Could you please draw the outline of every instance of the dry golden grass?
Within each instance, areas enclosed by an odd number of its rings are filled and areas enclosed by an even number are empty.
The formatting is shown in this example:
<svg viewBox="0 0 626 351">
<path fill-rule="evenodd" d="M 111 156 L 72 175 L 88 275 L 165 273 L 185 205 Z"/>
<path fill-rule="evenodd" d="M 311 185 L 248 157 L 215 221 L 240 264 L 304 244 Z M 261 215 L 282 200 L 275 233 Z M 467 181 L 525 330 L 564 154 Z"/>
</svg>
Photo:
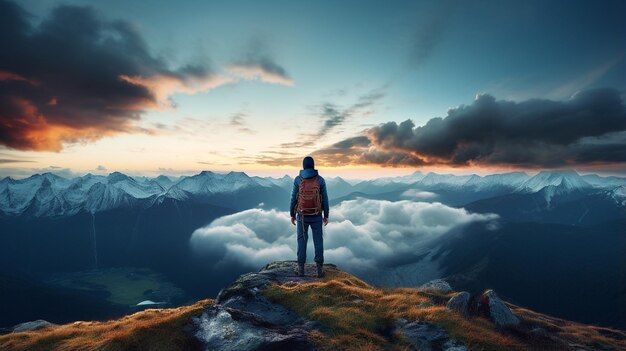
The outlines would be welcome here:
<svg viewBox="0 0 626 351">
<path fill-rule="evenodd" d="M 399 318 L 429 322 L 442 327 L 453 337 L 463 342 L 472 350 L 563 350 L 569 342 L 596 348 L 603 345 L 616 350 L 626 349 L 625 341 L 619 340 L 624 334 L 618 331 L 562 321 L 511 305 L 514 311 L 524 321 L 520 327 L 501 329 L 483 317 L 464 317 L 445 308 L 445 303 L 454 293 L 447 294 L 423 291 L 415 288 L 381 289 L 372 287 L 344 272 L 329 269 L 327 277 L 318 281 L 293 285 L 274 285 L 264 291 L 265 295 L 272 300 L 285 305 L 301 315 L 319 322 L 324 328 L 311 332 L 311 338 L 321 350 L 408 350 L 406 342 L 392 332 L 394 322 Z M 545 335 L 531 331 L 539 325 L 549 333 Z"/>
<path fill-rule="evenodd" d="M 407 345 L 400 337 L 392 334 L 393 324 L 399 318 L 414 320 L 428 321 L 445 328 L 454 337 L 463 341 L 473 349 L 490 350 L 524 350 L 523 344 L 513 338 L 500 333 L 492 323 L 478 318 L 468 320 L 457 314 L 447 310 L 442 304 L 453 294 L 442 294 L 422 291 L 414 288 L 386 289 L 374 288 L 359 280 L 355 282 L 353 277 L 346 274 L 335 279 L 329 274 L 328 278 L 318 281 L 291 286 L 275 285 L 265 290 L 265 295 L 274 301 L 284 304 L 298 313 L 316 321 L 328 328 L 327 332 L 314 331 L 312 338 L 320 348 L 330 350 L 361 350 L 366 349 L 375 350 L 382 349 L 400 350 L 405 349 Z"/>
<path fill-rule="evenodd" d="M 454 313 L 446 309 L 445 306 L 438 305 L 422 308 L 410 308 L 404 317 L 413 320 L 428 321 L 440 326 L 447 330 L 450 335 L 466 343 L 471 349 L 490 350 L 524 350 L 528 348 L 518 340 L 501 332 L 494 324 L 483 318 L 479 317 L 465 318 L 458 313 Z"/>
<path fill-rule="evenodd" d="M 527 322 L 542 328 L 548 332 L 556 335 L 560 338 L 568 341 L 572 343 L 588 347 L 594 349 L 603 349 L 626 350 L 626 332 L 620 330 L 583 324 L 564 320 L 539 313 L 515 305 L 509 304 L 513 311 Z"/>
<path fill-rule="evenodd" d="M 203 300 L 191 305 L 168 309 L 151 309 L 140 312 L 115 320 L 99 322 L 77 322 L 29 332 L 14 333 L 0 336 L 0 350 L 46 350 L 104 350 L 108 351 L 125 350 L 181 350 L 188 347 L 190 340 L 185 334 L 183 327 L 188 324 L 192 317 L 200 314 L 205 305 L 212 304 L 213 300 Z"/>
</svg>

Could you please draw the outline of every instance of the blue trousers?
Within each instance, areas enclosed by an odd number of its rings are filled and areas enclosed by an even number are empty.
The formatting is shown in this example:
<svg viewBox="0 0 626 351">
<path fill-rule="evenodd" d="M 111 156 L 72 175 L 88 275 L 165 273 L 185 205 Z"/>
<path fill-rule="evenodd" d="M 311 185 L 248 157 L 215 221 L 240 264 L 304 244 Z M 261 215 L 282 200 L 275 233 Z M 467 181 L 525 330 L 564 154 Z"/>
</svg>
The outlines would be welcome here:
<svg viewBox="0 0 626 351">
<path fill-rule="evenodd" d="M 323 251 L 323 237 L 322 228 L 323 224 L 321 221 L 315 222 L 304 222 L 304 231 L 301 225 L 303 225 L 302 220 L 297 220 L 297 242 L 298 246 L 297 251 L 298 264 L 304 264 L 306 261 L 306 257 L 308 237 L 308 228 L 311 227 L 313 237 L 313 241 L 315 249 L 315 256 L 314 261 L 319 264 L 323 264 L 324 260 Z"/>
</svg>

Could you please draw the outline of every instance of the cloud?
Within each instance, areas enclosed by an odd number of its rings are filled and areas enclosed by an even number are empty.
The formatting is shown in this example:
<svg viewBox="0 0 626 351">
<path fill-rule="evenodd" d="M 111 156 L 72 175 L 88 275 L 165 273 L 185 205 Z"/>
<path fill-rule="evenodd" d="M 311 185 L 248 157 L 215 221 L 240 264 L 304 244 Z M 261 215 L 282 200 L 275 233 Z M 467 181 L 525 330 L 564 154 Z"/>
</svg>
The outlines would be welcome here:
<svg viewBox="0 0 626 351">
<path fill-rule="evenodd" d="M 234 127 L 239 131 L 244 133 L 253 134 L 254 134 L 254 131 L 248 127 L 247 119 L 248 115 L 247 114 L 242 112 L 239 112 L 232 115 L 231 116 L 229 122 L 229 126 Z"/>
<path fill-rule="evenodd" d="M 352 103 L 344 107 L 341 107 L 333 103 L 325 102 L 319 105 L 313 106 L 313 114 L 319 118 L 320 125 L 311 131 L 300 132 L 296 140 L 275 145 L 273 150 L 263 150 L 253 156 L 241 156 L 236 158 L 239 164 L 261 164 L 271 166 L 292 166 L 299 165 L 306 154 L 309 154 L 301 149 L 310 149 L 320 144 L 320 140 L 327 138 L 338 132 L 346 129 L 344 126 L 352 119 L 359 116 L 365 116 L 373 113 L 376 106 L 386 95 L 387 84 L 357 96 Z M 369 142 L 366 137 L 362 137 L 367 142 Z M 342 164 L 335 160 L 335 164 Z M 312 127 L 307 127 L 308 131 Z M 324 164 L 329 164 L 329 162 L 324 162 Z M 351 163 L 347 161 L 344 163 Z"/>
<path fill-rule="evenodd" d="M 293 246 L 288 233 L 292 230 L 288 214 L 273 210 L 267 211 L 259 209 L 251 209 L 245 211 L 222 217 L 215 220 L 209 226 L 195 230 L 190 240 L 193 250 L 207 258 L 209 265 L 222 265 L 227 266 L 232 264 L 255 268 L 268 262 L 277 259 L 284 260 L 293 258 Z"/>
<path fill-rule="evenodd" d="M 43 168 L 22 168 L 0 167 L 0 180 L 6 177 L 10 177 L 16 179 L 20 179 L 29 177 L 35 174 L 52 173 L 59 176 L 69 179 L 84 175 L 83 173 L 78 173 L 68 168 L 64 168 L 56 166 L 50 166 Z"/>
<path fill-rule="evenodd" d="M 421 191 L 417 189 L 408 189 L 401 194 L 401 196 L 410 198 L 422 200 L 433 199 L 437 197 L 437 194 L 432 192 L 425 191 Z"/>
<path fill-rule="evenodd" d="M 172 106 L 171 95 L 177 92 L 191 94 L 225 84 L 233 80 L 215 72 L 205 63 L 196 63 L 173 69 L 162 59 L 151 54 L 146 43 L 136 28 L 128 22 L 104 20 L 91 7 L 57 6 L 37 25 L 30 24 L 30 16 L 16 3 L 0 0 L 0 70 L 0 144 L 14 149 L 60 151 L 66 143 L 88 142 L 119 133 L 152 133 L 153 131 L 140 127 L 136 124 L 147 109 L 159 109 Z"/>
<path fill-rule="evenodd" d="M 497 215 L 470 213 L 463 209 L 449 207 L 439 203 L 430 203 L 406 201 L 393 202 L 360 198 L 355 200 L 345 201 L 331 209 L 332 220 L 324 229 L 325 260 L 339 265 L 354 272 L 380 267 L 389 267 L 409 262 L 425 251 L 433 241 L 452 231 L 471 223 L 480 222 L 490 223 L 497 220 Z M 249 269 L 255 269 L 273 260 L 293 260 L 296 256 L 296 240 L 295 227 L 291 225 L 288 213 L 256 208 L 221 217 L 207 226 L 194 231 L 190 240 L 193 251 L 213 267 L 223 267 L 242 266 Z"/>
<path fill-rule="evenodd" d="M 102 165 L 98 165 L 95 170 L 96 171 L 102 172 L 106 172 L 107 170 L 107 168 L 106 167 Z"/>
<path fill-rule="evenodd" d="M 471 105 L 450 109 L 446 117 L 431 118 L 424 126 L 416 126 L 410 119 L 400 123 L 388 122 L 368 129 L 359 136 L 347 139 L 316 151 L 320 163 L 328 165 L 347 164 L 377 164 L 386 166 L 446 165 L 451 166 L 492 165 L 509 165 L 531 167 L 556 167 L 598 163 L 605 164 L 626 162 L 626 109 L 618 91 L 611 89 L 596 89 L 577 93 L 567 101 L 533 99 L 521 102 L 498 100 L 489 95 L 479 95 Z"/>
<path fill-rule="evenodd" d="M 319 106 L 319 114 L 323 122 L 321 127 L 318 132 L 310 136 L 311 141 L 316 141 L 334 129 L 342 125 L 349 119 L 355 115 L 366 115 L 372 113 L 371 109 L 375 104 L 386 96 L 385 89 L 386 91 L 387 86 L 380 87 L 358 97 L 357 101 L 345 108 L 341 108 L 329 102 L 324 103 Z"/>
<path fill-rule="evenodd" d="M 420 68 L 429 60 L 436 48 L 442 41 L 445 33 L 449 26 L 451 16 L 455 9 L 454 3 L 447 1 L 442 1 L 436 5 L 434 11 L 428 12 L 428 16 L 419 21 L 420 25 L 414 33 L 411 39 L 410 63 L 413 68 Z"/>
<path fill-rule="evenodd" d="M 296 165 L 300 163 L 302 158 L 302 148 L 310 148 L 319 144 L 321 139 L 328 138 L 332 134 L 343 130 L 340 128 L 355 117 L 368 115 L 373 113 L 375 107 L 386 95 L 387 84 L 356 97 L 356 101 L 346 107 L 341 107 L 328 101 L 314 107 L 314 114 L 318 116 L 321 124 L 316 131 L 301 133 L 295 141 L 283 143 L 277 146 L 281 151 L 268 150 L 262 152 L 250 159 L 241 160 L 245 162 L 275 166 Z"/>
<path fill-rule="evenodd" d="M 366 115 L 372 112 L 370 109 L 380 100 L 384 98 L 387 94 L 383 91 L 388 87 L 385 86 L 381 88 L 373 90 L 358 97 L 357 101 L 348 107 L 343 109 L 331 103 L 325 103 L 321 105 L 319 113 L 322 118 L 323 123 L 319 131 L 311 137 L 315 139 L 319 139 L 337 127 L 343 125 L 348 119 L 357 114 Z"/>
<path fill-rule="evenodd" d="M 559 86 L 548 93 L 549 98 L 550 97 L 560 98 L 569 96 L 578 91 L 584 90 L 596 82 L 610 71 L 624 59 L 624 54 L 620 53 L 618 56 L 592 69 L 587 71 L 583 74 L 579 75 L 575 78 L 560 84 Z"/>
<path fill-rule="evenodd" d="M 229 66 L 228 70 L 234 75 L 241 78 L 251 80 L 259 80 L 266 83 L 273 84 L 277 84 L 287 86 L 294 86 L 295 82 L 288 73 L 285 68 L 278 64 L 272 56 L 268 53 L 264 40 L 251 40 L 249 46 L 245 55 Z"/>
<path fill-rule="evenodd" d="M 255 60 L 249 60 L 230 65 L 229 71 L 236 76 L 249 80 L 259 80 L 266 83 L 288 86 L 294 86 L 294 81 L 281 66 L 280 66 L 267 57 L 263 57 Z"/>
<path fill-rule="evenodd" d="M 36 162 L 31 160 L 16 159 L 0 158 L 0 164 L 15 163 L 29 163 Z"/>
</svg>

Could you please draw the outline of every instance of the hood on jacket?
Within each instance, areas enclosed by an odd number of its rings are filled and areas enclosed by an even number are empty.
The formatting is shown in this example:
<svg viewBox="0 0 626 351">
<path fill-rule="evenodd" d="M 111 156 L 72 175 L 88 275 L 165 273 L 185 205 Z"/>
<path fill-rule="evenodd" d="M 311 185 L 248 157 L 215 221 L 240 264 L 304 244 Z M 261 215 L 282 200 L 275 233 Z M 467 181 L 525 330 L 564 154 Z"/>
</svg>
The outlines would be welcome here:
<svg viewBox="0 0 626 351">
<path fill-rule="evenodd" d="M 306 169 L 300 170 L 299 174 L 300 176 L 301 177 L 305 179 L 312 178 L 318 175 L 318 171 L 314 169 L 310 168 L 308 168 Z"/>
<path fill-rule="evenodd" d="M 303 160 L 303 169 L 315 169 L 314 160 L 311 156 L 306 156 Z"/>
</svg>

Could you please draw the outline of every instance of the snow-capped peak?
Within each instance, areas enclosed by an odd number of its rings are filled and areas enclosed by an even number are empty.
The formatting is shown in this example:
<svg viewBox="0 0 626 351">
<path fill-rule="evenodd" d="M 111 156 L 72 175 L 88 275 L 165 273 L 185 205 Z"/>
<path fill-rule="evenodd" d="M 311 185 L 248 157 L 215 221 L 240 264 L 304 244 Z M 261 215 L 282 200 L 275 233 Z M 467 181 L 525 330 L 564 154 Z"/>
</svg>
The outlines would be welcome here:
<svg viewBox="0 0 626 351">
<path fill-rule="evenodd" d="M 194 176 L 183 178 L 174 185 L 185 191 L 195 194 L 211 194 L 231 192 L 244 188 L 260 184 L 243 172 L 230 172 L 226 174 L 220 174 L 209 171 L 203 171 L 199 174 Z"/>
<path fill-rule="evenodd" d="M 520 192 L 528 192 L 532 193 L 537 192 L 548 186 L 559 186 L 564 190 L 572 191 L 585 189 L 587 188 L 591 188 L 591 185 L 584 180 L 578 173 L 572 170 L 566 170 L 564 171 L 542 171 L 522 183 L 516 190 Z"/>
<path fill-rule="evenodd" d="M 132 180 L 132 178 L 120 172 L 114 172 L 112 173 L 111 173 L 107 176 L 107 180 L 110 184 L 114 184 L 121 181 L 127 181 Z"/>
<path fill-rule="evenodd" d="M 422 180 L 426 176 L 420 171 L 416 171 L 413 173 L 408 175 L 402 176 L 390 177 L 386 177 L 374 179 L 369 181 L 371 184 L 378 185 L 385 185 L 393 183 L 406 184 L 410 184 L 415 183 Z"/>
<path fill-rule="evenodd" d="M 610 190 L 608 194 L 616 203 L 622 206 L 626 207 L 626 185 L 622 185 Z"/>
<path fill-rule="evenodd" d="M 442 185 L 446 185 L 461 186 L 474 176 L 479 177 L 475 175 L 465 175 L 457 176 L 453 174 L 441 174 L 430 172 L 419 182 L 422 185 L 429 186 L 441 184 Z"/>
</svg>

